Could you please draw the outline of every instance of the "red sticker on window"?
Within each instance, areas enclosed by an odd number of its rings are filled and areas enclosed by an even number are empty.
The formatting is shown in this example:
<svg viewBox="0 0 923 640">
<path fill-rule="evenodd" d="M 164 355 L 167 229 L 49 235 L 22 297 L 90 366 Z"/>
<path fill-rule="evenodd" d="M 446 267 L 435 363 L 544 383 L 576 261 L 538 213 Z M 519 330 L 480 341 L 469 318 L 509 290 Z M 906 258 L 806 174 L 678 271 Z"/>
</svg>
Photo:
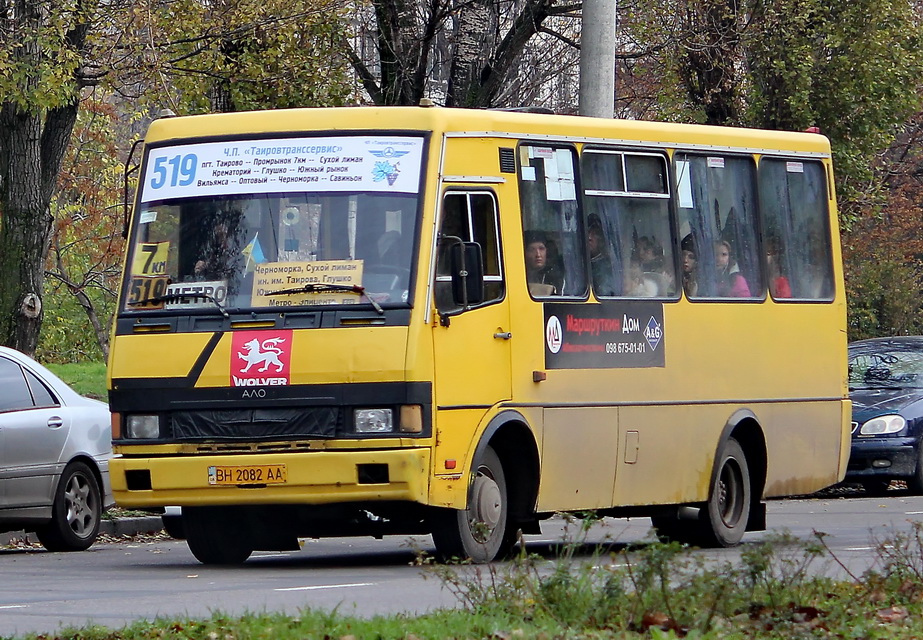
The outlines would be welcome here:
<svg viewBox="0 0 923 640">
<path fill-rule="evenodd" d="M 246 386 L 267 386 L 288 385 L 290 381 L 290 370 L 292 330 L 284 331 L 252 331 L 234 332 L 232 340 L 232 350 L 230 367 L 231 377 L 231 386 L 237 387 Z"/>
</svg>

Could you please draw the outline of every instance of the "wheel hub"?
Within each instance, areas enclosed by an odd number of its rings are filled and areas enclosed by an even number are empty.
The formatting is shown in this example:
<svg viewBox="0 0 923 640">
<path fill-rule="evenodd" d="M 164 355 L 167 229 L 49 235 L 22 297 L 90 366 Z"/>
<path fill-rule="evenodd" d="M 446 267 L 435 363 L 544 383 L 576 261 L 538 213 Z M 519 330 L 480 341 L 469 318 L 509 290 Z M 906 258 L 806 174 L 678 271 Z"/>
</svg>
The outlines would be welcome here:
<svg viewBox="0 0 923 640">
<path fill-rule="evenodd" d="M 494 530 L 500 521 L 502 506 L 501 493 L 498 485 L 493 479 L 480 473 L 475 479 L 472 489 L 472 499 L 469 511 L 473 523 L 480 523 L 490 531 Z"/>
</svg>

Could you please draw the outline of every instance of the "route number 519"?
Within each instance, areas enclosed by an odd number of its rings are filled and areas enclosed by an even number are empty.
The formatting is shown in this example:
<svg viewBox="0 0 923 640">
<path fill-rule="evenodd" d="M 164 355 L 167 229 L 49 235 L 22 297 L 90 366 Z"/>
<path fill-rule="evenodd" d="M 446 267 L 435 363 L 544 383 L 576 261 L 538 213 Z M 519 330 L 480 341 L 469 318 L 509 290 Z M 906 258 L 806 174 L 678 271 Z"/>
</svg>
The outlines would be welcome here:
<svg viewBox="0 0 923 640">
<path fill-rule="evenodd" d="M 169 180 L 170 187 L 191 185 L 195 178 L 197 163 L 197 157 L 194 153 L 169 157 L 159 157 L 155 159 L 152 171 L 152 177 L 150 183 L 151 189 L 158 189 L 167 185 Z"/>
</svg>

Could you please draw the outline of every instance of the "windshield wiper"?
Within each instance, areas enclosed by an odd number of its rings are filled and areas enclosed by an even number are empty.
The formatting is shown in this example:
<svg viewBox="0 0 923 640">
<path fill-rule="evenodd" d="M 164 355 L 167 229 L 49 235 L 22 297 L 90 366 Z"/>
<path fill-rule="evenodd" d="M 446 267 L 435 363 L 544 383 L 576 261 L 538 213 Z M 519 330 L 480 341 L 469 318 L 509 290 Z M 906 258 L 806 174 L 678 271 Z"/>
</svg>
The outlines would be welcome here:
<svg viewBox="0 0 923 640">
<path fill-rule="evenodd" d="M 156 304 L 186 299 L 203 299 L 212 302 L 217 308 L 224 318 L 230 318 L 229 314 L 217 299 L 209 294 L 201 293 L 188 293 L 174 292 L 126 303 L 129 306 L 137 306 L 147 304 Z"/>
<path fill-rule="evenodd" d="M 383 315 L 384 311 L 380 305 L 366 293 L 365 287 L 358 285 L 349 285 L 318 283 L 310 283 L 299 287 L 271 291 L 264 294 L 265 296 L 288 295 L 293 295 L 303 293 L 313 293 L 325 291 L 343 291 L 355 293 L 365 297 L 379 315 Z"/>
</svg>

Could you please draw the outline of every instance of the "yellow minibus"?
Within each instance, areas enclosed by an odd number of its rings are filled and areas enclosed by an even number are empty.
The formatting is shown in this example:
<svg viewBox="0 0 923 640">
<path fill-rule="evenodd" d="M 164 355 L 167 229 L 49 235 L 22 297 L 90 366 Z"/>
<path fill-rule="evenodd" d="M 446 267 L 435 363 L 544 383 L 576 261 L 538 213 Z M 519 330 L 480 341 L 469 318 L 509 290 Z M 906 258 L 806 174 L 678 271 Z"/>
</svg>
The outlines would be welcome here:
<svg viewBox="0 0 923 640">
<path fill-rule="evenodd" d="M 765 499 L 813 492 L 842 480 L 849 452 L 850 403 L 847 396 L 845 306 L 830 146 L 823 135 L 489 110 L 464 110 L 424 106 L 299 109 L 158 119 L 147 130 L 108 369 L 115 455 L 110 470 L 115 499 L 123 507 L 153 510 L 180 505 L 187 544 L 199 562 L 215 564 L 243 563 L 254 550 L 297 550 L 300 537 L 432 534 L 438 555 L 491 562 L 555 513 L 594 511 L 611 517 L 649 517 L 659 537 L 705 546 L 734 546 L 747 531 L 765 528 Z"/>
</svg>

